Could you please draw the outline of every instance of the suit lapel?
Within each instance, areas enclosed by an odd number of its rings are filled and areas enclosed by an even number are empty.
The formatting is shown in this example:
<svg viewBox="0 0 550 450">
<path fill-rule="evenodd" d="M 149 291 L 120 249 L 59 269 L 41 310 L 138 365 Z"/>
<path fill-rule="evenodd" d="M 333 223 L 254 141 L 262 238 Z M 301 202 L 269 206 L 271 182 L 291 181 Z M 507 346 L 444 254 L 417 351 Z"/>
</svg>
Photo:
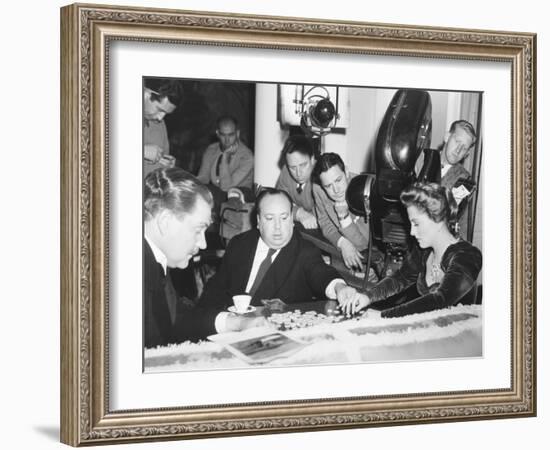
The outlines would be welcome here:
<svg viewBox="0 0 550 450">
<path fill-rule="evenodd" d="M 158 332 L 167 344 L 171 336 L 171 329 L 172 323 L 164 289 L 165 277 L 162 266 L 155 260 L 154 255 L 147 241 L 143 239 L 144 247 L 145 265 L 144 269 L 146 272 L 144 279 L 148 281 L 144 287 L 146 292 L 144 298 L 151 302 L 151 311 L 153 316 L 145 320 L 154 321 L 157 327 Z"/>
<path fill-rule="evenodd" d="M 237 288 L 237 293 L 245 293 L 246 288 L 251 271 L 260 235 L 257 229 L 243 242 L 244 246 L 235 250 L 246 257 L 241 265 L 236 269 L 241 271 L 235 278 L 240 284 Z"/>
</svg>

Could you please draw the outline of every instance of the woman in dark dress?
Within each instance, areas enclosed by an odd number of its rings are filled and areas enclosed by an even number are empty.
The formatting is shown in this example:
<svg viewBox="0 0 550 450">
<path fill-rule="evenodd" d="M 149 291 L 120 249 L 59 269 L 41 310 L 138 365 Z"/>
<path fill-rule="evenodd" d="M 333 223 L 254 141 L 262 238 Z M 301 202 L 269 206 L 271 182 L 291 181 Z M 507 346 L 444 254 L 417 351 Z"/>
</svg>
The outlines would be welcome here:
<svg viewBox="0 0 550 450">
<path fill-rule="evenodd" d="M 396 317 L 444 308 L 459 304 L 474 303 L 476 280 L 482 266 L 482 255 L 479 249 L 458 237 L 457 206 L 451 191 L 435 183 L 424 184 L 416 183 L 403 191 L 400 197 L 401 201 L 406 208 L 411 225 L 411 235 L 415 237 L 418 244 L 409 253 L 399 270 L 382 280 L 367 292 L 367 298 L 362 297 L 342 305 L 344 312 L 353 313 L 369 305 L 369 313 L 377 315 L 376 311 L 381 309 L 380 316 L 385 317 Z M 388 307 L 385 300 L 404 291 L 415 284 L 419 296 L 409 301 Z"/>
</svg>

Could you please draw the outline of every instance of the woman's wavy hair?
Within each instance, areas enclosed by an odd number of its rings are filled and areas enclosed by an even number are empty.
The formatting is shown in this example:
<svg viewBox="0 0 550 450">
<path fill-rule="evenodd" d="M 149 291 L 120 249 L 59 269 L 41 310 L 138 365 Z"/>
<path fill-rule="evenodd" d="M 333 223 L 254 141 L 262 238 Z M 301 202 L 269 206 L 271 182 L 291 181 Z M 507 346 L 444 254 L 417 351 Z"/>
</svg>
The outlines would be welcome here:
<svg viewBox="0 0 550 450">
<path fill-rule="evenodd" d="M 436 183 L 423 183 L 417 182 L 402 191 L 400 198 L 401 202 L 405 207 L 414 206 L 425 213 L 433 221 L 437 223 L 444 221 L 452 234 L 457 237 L 459 232 L 458 225 L 458 207 L 451 190 Z"/>
<path fill-rule="evenodd" d="M 213 203 L 212 195 L 206 186 L 199 181 L 194 176 L 180 168 L 173 168 L 165 169 L 159 168 L 149 173 L 146 177 L 144 183 L 144 220 L 147 221 L 152 219 L 163 210 L 168 210 L 178 217 L 182 216 L 193 211 L 195 207 L 197 200 L 200 197 L 212 207 Z"/>
</svg>

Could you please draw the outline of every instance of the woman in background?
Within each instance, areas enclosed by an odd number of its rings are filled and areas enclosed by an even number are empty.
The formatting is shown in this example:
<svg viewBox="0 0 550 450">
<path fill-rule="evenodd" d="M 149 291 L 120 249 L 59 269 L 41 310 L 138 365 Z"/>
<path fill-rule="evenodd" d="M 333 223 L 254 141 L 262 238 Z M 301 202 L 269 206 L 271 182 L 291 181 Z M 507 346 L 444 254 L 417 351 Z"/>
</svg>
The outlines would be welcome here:
<svg viewBox="0 0 550 450">
<path fill-rule="evenodd" d="M 354 301 L 341 305 L 343 310 L 348 313 L 353 313 L 367 306 L 379 309 L 384 305 L 383 301 L 388 298 L 404 291 L 415 283 L 419 296 L 413 299 L 381 311 L 381 317 L 396 317 L 444 308 L 459 304 L 469 304 L 474 303 L 476 280 L 482 266 L 482 255 L 479 249 L 458 237 L 457 213 L 458 208 L 450 190 L 434 183 L 425 184 L 416 183 L 402 192 L 400 199 L 406 208 L 411 225 L 411 236 L 415 236 L 418 246 L 413 247 L 399 270 L 382 280 L 367 292 L 367 298 L 363 297 Z"/>
</svg>

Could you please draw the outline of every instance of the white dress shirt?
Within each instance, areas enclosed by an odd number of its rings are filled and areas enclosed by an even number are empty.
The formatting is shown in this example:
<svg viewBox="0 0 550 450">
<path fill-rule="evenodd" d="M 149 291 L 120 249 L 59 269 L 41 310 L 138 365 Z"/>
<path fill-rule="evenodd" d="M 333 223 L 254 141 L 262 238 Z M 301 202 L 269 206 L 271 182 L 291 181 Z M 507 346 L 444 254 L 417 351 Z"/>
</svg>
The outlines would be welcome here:
<svg viewBox="0 0 550 450">
<path fill-rule="evenodd" d="M 167 259 L 163 252 L 148 238 L 146 234 L 145 233 L 144 237 L 151 249 L 155 259 L 162 267 L 164 271 L 164 275 L 166 276 L 167 272 Z"/>
<path fill-rule="evenodd" d="M 441 177 L 444 177 L 448 171 L 451 167 L 451 164 L 443 164 L 441 170 Z"/>
<path fill-rule="evenodd" d="M 249 293 L 253 285 L 260 266 L 266 257 L 270 248 L 263 240 L 261 237 L 258 242 L 254 258 L 253 263 L 249 277 L 246 287 L 246 293 Z M 280 248 L 272 255 L 271 262 L 273 263 L 280 252 Z"/>
</svg>

